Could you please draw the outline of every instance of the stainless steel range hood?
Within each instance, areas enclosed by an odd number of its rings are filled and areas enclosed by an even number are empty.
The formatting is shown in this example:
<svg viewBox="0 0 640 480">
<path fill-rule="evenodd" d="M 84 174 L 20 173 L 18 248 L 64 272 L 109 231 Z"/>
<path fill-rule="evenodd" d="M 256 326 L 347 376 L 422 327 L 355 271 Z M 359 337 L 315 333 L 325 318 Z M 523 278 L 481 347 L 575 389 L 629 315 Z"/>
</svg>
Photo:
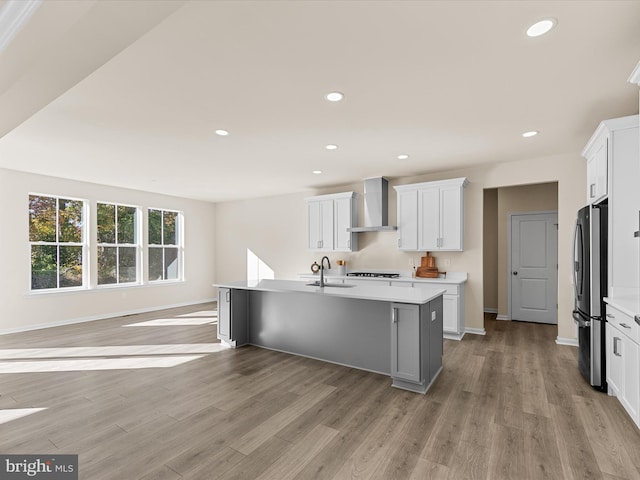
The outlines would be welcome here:
<svg viewBox="0 0 640 480">
<path fill-rule="evenodd" d="M 351 232 L 391 231 L 397 230 L 397 226 L 388 226 L 388 180 L 383 177 L 377 177 L 364 180 L 364 227 L 354 227 L 347 230 Z"/>
</svg>

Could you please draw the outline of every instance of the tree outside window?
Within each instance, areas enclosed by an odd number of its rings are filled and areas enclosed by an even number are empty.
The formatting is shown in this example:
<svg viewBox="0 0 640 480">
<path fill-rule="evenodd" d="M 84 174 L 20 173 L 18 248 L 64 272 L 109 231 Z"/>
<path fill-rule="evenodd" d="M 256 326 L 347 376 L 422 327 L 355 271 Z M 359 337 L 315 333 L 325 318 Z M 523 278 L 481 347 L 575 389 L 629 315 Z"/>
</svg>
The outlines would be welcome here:
<svg viewBox="0 0 640 480">
<path fill-rule="evenodd" d="M 98 261 L 98 285 L 103 285 L 127 283 L 138 283 L 138 208 L 129 206 L 103 203 L 97 203 L 97 235 L 98 247 L 97 251 Z"/>
<path fill-rule="evenodd" d="M 71 199 L 40 195 L 29 195 L 29 236 L 31 255 L 31 290 L 37 290 L 76 287 L 84 287 L 85 229 L 84 221 L 85 202 L 81 200 Z"/>
<path fill-rule="evenodd" d="M 180 241 L 181 215 L 179 212 L 155 209 L 149 209 L 148 214 L 149 274 L 149 281 L 173 280 L 177 280 L 181 279 L 181 248 Z"/>
</svg>

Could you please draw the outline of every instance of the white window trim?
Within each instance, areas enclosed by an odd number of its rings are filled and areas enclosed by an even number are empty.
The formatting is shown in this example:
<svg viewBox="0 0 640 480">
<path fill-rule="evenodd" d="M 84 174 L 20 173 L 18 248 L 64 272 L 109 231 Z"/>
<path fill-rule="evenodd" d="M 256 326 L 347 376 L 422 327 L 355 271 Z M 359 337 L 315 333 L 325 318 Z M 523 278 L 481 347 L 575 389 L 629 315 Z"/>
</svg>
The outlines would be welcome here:
<svg viewBox="0 0 640 480">
<path fill-rule="evenodd" d="M 29 197 L 34 196 L 56 198 L 56 242 L 33 241 L 29 240 L 27 246 L 28 252 L 27 256 L 29 273 L 28 278 L 27 293 L 34 295 L 39 295 L 64 292 L 84 291 L 89 289 L 90 269 L 91 261 L 88 242 L 87 225 L 90 225 L 90 214 L 88 206 L 89 204 L 88 200 L 71 196 L 33 192 L 29 192 L 27 196 L 27 216 L 29 213 Z M 31 251 L 33 245 L 68 246 L 78 246 L 82 247 L 82 286 L 62 287 L 59 286 L 59 259 L 58 259 L 56 275 L 56 287 L 43 289 L 32 289 L 32 276 Z M 58 242 L 59 230 L 58 220 L 59 212 L 59 200 L 61 199 L 82 202 L 82 217 L 83 221 L 81 230 L 82 238 L 81 242 Z"/>
<path fill-rule="evenodd" d="M 147 234 L 146 251 L 152 248 L 157 248 L 161 249 L 170 248 L 177 248 L 178 252 L 177 256 L 178 264 L 178 278 L 153 280 L 149 279 L 149 261 L 150 255 L 147 255 L 147 263 L 146 267 L 147 281 L 148 285 L 154 285 L 174 283 L 185 283 L 184 272 L 184 215 L 183 211 L 164 208 L 147 207 Z M 177 213 L 176 236 L 177 244 L 164 244 L 164 229 L 161 230 L 161 236 L 162 244 L 150 244 L 148 236 L 148 230 L 149 212 L 152 210 L 158 211 L 165 212 Z M 163 254 L 163 273 L 165 269 Z"/>
<path fill-rule="evenodd" d="M 143 227 L 142 208 L 136 205 L 132 205 L 114 202 L 102 201 L 96 201 L 96 249 L 95 253 L 96 273 L 98 273 L 98 249 L 101 247 L 136 247 L 136 280 L 133 282 L 119 282 L 119 263 L 117 259 L 117 274 L 118 280 L 116 283 L 100 284 L 97 275 L 95 289 L 122 288 L 143 285 L 142 262 L 142 229 Z M 116 207 L 116 241 L 117 239 L 117 207 L 122 206 L 136 209 L 136 226 L 135 230 L 136 242 L 133 244 L 124 244 L 116 243 L 112 244 L 106 243 L 102 243 L 97 240 L 98 229 L 97 218 L 97 210 L 99 204 L 108 205 L 112 205 Z"/>
</svg>

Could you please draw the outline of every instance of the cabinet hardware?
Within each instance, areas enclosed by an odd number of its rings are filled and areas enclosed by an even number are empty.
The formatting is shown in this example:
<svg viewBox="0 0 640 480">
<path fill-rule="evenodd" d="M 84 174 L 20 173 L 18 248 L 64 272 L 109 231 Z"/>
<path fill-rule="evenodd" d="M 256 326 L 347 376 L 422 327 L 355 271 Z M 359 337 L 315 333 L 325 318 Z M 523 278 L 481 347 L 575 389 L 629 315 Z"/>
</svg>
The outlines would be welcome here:
<svg viewBox="0 0 640 480">
<path fill-rule="evenodd" d="M 393 324 L 397 323 L 397 319 L 396 308 L 392 308 L 392 322 Z"/>
<path fill-rule="evenodd" d="M 634 318 L 635 322 L 640 325 L 640 317 L 639 315 L 635 315 Z"/>
<path fill-rule="evenodd" d="M 618 350 L 618 342 L 622 339 L 618 337 L 614 337 L 613 340 L 613 352 L 615 356 L 622 356 L 622 355 Z"/>
<path fill-rule="evenodd" d="M 590 185 L 590 198 L 594 198 L 595 196 L 595 183 L 591 184 Z"/>
<path fill-rule="evenodd" d="M 615 319 L 615 316 L 611 314 L 607 313 L 609 314 L 606 314 L 606 317 L 609 318 Z"/>
<path fill-rule="evenodd" d="M 226 295 L 225 300 L 228 304 L 230 301 L 230 290 L 226 292 Z"/>
<path fill-rule="evenodd" d="M 401 248 L 401 240 L 399 237 L 397 241 L 398 248 Z"/>
<path fill-rule="evenodd" d="M 631 327 L 624 323 L 620 323 L 620 327 L 621 326 L 625 328 L 630 329 Z"/>
</svg>

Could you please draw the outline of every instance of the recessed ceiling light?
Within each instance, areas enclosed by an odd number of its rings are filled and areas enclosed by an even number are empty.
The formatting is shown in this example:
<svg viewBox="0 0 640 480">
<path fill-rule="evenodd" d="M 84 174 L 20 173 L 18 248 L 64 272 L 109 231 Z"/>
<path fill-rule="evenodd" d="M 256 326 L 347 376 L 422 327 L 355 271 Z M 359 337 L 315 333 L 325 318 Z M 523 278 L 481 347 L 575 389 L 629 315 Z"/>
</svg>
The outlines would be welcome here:
<svg viewBox="0 0 640 480">
<path fill-rule="evenodd" d="M 229 132 L 225 130 L 221 129 L 217 129 L 216 131 L 215 129 L 215 133 L 220 136 L 225 136 L 229 135 Z"/>
<path fill-rule="evenodd" d="M 335 150 L 339 147 L 337 145 L 333 144 L 329 144 L 324 147 L 328 150 Z"/>
<path fill-rule="evenodd" d="M 522 134 L 522 136 L 526 138 L 535 136 L 540 132 L 536 131 L 527 131 Z"/>
<path fill-rule="evenodd" d="M 328 101 L 333 102 L 337 102 L 341 101 L 344 97 L 344 94 L 340 92 L 336 91 L 327 94 L 325 97 Z"/>
<path fill-rule="evenodd" d="M 537 37 L 545 34 L 551 30 L 557 23 L 555 19 L 551 18 L 548 18 L 537 22 L 529 27 L 526 32 L 527 36 L 532 37 Z"/>
<path fill-rule="evenodd" d="M 322 171 L 320 170 L 315 170 L 311 172 L 314 173 L 312 174 L 318 175 L 322 174 Z"/>
<path fill-rule="evenodd" d="M 397 156 L 397 158 L 400 160 L 404 160 L 409 158 L 409 155 L 405 154 L 402 154 Z"/>
</svg>

